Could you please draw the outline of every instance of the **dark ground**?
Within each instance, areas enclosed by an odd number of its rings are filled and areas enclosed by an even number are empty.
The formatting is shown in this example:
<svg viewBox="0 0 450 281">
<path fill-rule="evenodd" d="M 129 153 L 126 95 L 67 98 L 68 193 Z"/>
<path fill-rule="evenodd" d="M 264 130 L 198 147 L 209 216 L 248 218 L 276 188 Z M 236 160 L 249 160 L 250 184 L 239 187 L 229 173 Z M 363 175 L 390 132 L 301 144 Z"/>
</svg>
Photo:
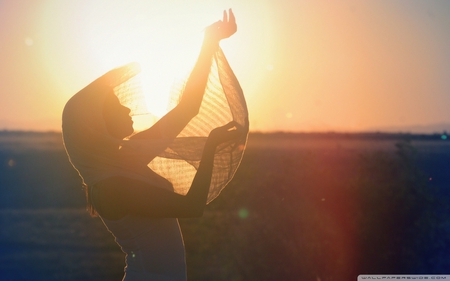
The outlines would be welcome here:
<svg viewBox="0 0 450 281">
<path fill-rule="evenodd" d="M 441 135 L 355 134 L 252 134 L 242 164 L 234 179 L 218 198 L 210 204 L 202 219 L 180 219 L 186 246 L 189 280 L 356 280 L 357 274 L 420 273 L 450 273 L 450 263 L 447 258 L 450 247 L 450 218 L 446 202 L 450 195 L 450 141 L 441 139 Z M 98 218 L 93 219 L 83 210 L 85 200 L 77 174 L 71 167 L 62 148 L 61 137 L 58 133 L 36 133 L 0 132 L 0 280 L 121 280 L 124 265 L 123 255 Z"/>
</svg>

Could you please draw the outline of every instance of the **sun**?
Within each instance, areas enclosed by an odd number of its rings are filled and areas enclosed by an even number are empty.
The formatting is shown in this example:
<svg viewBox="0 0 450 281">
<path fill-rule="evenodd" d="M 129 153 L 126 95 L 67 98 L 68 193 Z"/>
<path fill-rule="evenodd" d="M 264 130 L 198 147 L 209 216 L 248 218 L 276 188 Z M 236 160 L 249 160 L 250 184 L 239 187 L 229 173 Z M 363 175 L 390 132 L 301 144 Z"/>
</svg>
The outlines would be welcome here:
<svg viewBox="0 0 450 281">
<path fill-rule="evenodd" d="M 106 1 L 98 1 L 89 3 L 80 15 L 82 32 L 85 37 L 86 47 L 94 66 L 105 71 L 125 64 L 134 61 L 139 63 L 142 70 L 140 77 L 147 102 L 147 108 L 153 115 L 160 116 L 164 115 L 167 111 L 171 91 L 187 77 L 194 64 L 200 48 L 204 28 L 215 20 L 214 15 L 218 18 L 217 8 L 213 9 L 202 1 L 190 1 L 188 6 L 184 1 L 169 0 L 171 1 Z"/>
</svg>

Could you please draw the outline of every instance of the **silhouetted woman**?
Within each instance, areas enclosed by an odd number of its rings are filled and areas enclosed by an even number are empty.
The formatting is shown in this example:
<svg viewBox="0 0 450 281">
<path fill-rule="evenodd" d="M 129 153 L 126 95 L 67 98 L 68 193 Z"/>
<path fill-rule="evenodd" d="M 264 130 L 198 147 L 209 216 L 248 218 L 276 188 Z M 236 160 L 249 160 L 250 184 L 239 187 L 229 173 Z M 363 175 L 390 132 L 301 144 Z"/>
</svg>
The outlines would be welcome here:
<svg viewBox="0 0 450 281">
<path fill-rule="evenodd" d="M 92 214 L 98 214 L 126 255 L 126 266 L 124 280 L 186 280 L 186 267 L 184 246 L 177 219 L 181 217 L 198 217 L 202 215 L 205 205 L 216 197 L 233 176 L 240 162 L 246 142 L 248 127 L 247 110 L 241 89 L 219 46 L 219 41 L 235 33 L 237 29 L 234 16 L 231 9 L 228 14 L 224 11 L 223 19 L 206 28 L 203 45 L 197 61 L 186 83 L 178 104 L 147 130 L 134 134 L 132 116 L 138 106 L 133 87 L 128 84 L 139 71 L 137 65 L 131 64 L 111 71 L 96 80 L 76 94 L 67 102 L 63 114 L 63 135 L 65 147 L 72 165 L 78 171 L 86 189 L 88 204 Z"/>
</svg>

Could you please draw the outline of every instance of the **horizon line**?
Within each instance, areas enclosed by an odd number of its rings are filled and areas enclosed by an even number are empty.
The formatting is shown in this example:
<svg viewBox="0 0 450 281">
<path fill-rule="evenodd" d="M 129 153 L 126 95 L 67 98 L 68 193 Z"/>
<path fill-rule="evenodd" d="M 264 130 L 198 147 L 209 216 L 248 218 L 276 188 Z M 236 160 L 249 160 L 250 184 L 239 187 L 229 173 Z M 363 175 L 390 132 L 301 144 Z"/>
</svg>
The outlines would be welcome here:
<svg viewBox="0 0 450 281">
<path fill-rule="evenodd" d="M 364 130 L 358 131 L 320 130 L 314 131 L 310 130 L 306 131 L 298 130 L 299 131 L 289 130 L 269 130 L 265 131 L 261 130 L 250 130 L 248 134 L 347 134 L 351 135 L 366 134 L 374 134 L 397 135 L 450 135 L 450 132 L 444 129 L 440 131 L 428 132 L 416 132 L 408 130 L 400 130 L 396 131 L 390 130 Z M 15 129 L 11 129 L 3 128 L 5 129 L 0 129 L 0 133 L 25 133 L 48 134 L 61 134 L 63 130 L 47 130 Z"/>
</svg>

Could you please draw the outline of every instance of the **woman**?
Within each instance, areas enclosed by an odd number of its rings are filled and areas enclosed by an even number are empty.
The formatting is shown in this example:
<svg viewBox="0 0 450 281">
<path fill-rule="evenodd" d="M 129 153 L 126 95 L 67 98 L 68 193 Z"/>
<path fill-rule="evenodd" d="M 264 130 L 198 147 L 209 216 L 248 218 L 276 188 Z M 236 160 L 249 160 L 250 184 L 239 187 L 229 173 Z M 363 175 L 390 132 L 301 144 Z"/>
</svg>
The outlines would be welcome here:
<svg viewBox="0 0 450 281">
<path fill-rule="evenodd" d="M 248 115 L 241 88 L 219 47 L 219 42 L 235 33 L 237 29 L 234 16 L 230 8 L 228 15 L 224 10 L 223 19 L 206 28 L 204 40 L 199 57 L 186 83 L 179 104 L 147 130 L 134 134 L 130 114 L 137 114 L 135 91 L 127 86 L 139 70 L 132 64 L 111 71 L 96 80 L 72 97 L 66 104 L 63 114 L 63 135 L 65 147 L 72 165 L 78 171 L 86 189 L 88 204 L 92 214 L 98 214 L 126 255 L 125 280 L 186 280 L 186 269 L 184 247 L 177 217 L 197 217 L 202 215 L 205 205 L 216 197 L 233 176 L 241 160 L 248 132 Z M 131 100 L 131 105 L 125 106 Z"/>
</svg>

